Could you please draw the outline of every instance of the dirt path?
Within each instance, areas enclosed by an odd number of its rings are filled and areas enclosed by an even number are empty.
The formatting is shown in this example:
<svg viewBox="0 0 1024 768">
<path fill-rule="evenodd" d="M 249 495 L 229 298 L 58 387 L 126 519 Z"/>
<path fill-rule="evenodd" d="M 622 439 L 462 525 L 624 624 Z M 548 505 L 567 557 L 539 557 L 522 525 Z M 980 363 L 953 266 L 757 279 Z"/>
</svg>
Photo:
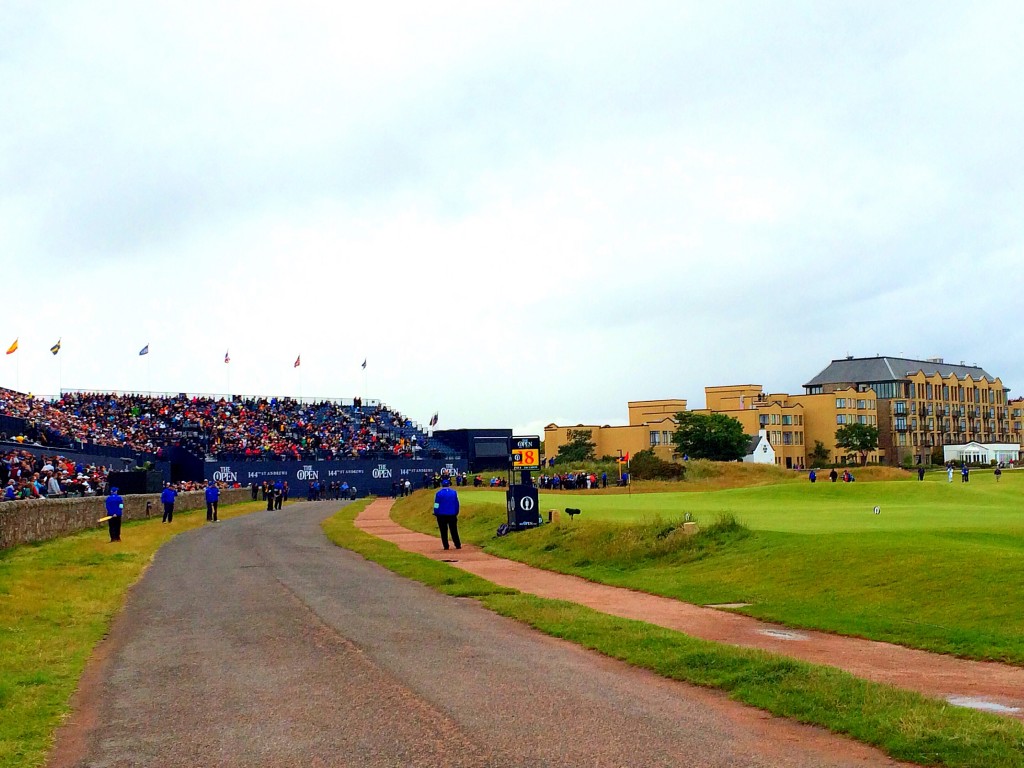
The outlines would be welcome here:
<svg viewBox="0 0 1024 768">
<path fill-rule="evenodd" d="M 833 666 L 869 680 L 889 684 L 962 705 L 1024 719 L 1024 669 L 995 663 L 970 661 L 889 644 L 774 625 L 731 612 L 684 603 L 677 600 L 595 583 L 492 556 L 471 545 L 464 545 L 462 551 L 443 551 L 438 538 L 411 531 L 390 520 L 391 499 L 381 499 L 368 506 L 358 517 L 355 524 L 363 530 L 390 541 L 403 549 L 441 560 L 498 584 L 539 596 L 575 602 L 612 615 L 651 623 L 715 642 L 766 650 L 821 665 Z"/>
<path fill-rule="evenodd" d="M 815 728 L 775 718 L 710 691 L 670 681 L 541 634 L 482 608 L 476 601 L 448 597 L 392 573 L 327 541 L 319 525 L 338 505 L 313 502 L 237 518 L 182 534 L 164 546 L 134 590 L 80 683 L 71 718 L 59 733 L 50 768 L 313 766 L 434 766 L 515 768 L 689 765 L 698 768 L 859 768 L 899 765 L 873 749 Z"/>
</svg>

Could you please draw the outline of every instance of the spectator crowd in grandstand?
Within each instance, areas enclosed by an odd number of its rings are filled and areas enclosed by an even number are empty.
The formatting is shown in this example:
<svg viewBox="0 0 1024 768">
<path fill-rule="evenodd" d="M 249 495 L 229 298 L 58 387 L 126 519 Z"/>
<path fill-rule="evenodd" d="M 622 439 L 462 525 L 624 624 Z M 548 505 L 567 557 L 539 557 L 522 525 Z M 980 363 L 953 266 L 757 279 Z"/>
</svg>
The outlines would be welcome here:
<svg viewBox="0 0 1024 768">
<path fill-rule="evenodd" d="M 215 398 L 183 395 L 164 397 L 132 394 L 66 393 L 58 400 L 49 401 L 0 387 L 0 413 L 26 420 L 26 435 L 18 438 L 42 445 L 80 446 L 86 443 L 101 446 L 123 446 L 160 457 L 167 448 L 179 445 L 197 456 L 220 459 L 329 460 L 352 458 L 414 458 L 421 449 L 414 426 L 403 416 L 383 406 L 363 406 L 359 400 L 349 406 L 331 400 L 310 404 L 287 398 Z"/>
<path fill-rule="evenodd" d="M 51 498 L 73 496 L 91 496 L 105 492 L 108 470 L 106 466 L 91 464 L 85 465 L 59 455 L 51 456 L 37 456 L 25 450 L 0 448 L 0 499 L 5 501 L 23 499 Z"/>
</svg>

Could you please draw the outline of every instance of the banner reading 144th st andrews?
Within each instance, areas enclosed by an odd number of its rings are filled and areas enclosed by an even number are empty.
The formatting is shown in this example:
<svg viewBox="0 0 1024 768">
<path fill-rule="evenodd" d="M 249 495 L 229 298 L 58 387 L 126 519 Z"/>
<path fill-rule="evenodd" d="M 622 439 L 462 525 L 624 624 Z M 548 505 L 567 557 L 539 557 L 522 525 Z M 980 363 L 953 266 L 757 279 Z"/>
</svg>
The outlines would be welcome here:
<svg viewBox="0 0 1024 768">
<path fill-rule="evenodd" d="M 434 475 L 446 469 L 450 473 L 467 471 L 467 460 L 400 459 L 386 460 L 247 462 L 206 462 L 204 469 L 205 479 L 248 487 L 251 483 L 286 481 L 293 497 L 302 496 L 311 482 L 330 483 L 336 481 L 356 486 L 359 495 L 389 495 L 395 482 L 410 480 L 414 489 L 422 488 Z"/>
</svg>

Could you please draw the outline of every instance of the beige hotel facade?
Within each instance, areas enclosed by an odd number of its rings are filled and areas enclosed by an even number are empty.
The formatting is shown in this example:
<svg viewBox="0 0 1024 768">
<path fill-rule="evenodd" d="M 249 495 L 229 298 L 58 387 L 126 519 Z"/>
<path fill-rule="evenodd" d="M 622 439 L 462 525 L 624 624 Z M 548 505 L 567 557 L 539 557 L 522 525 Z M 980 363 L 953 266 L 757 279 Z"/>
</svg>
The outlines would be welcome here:
<svg viewBox="0 0 1024 768">
<path fill-rule="evenodd" d="M 878 356 L 870 358 L 847 357 L 833 361 L 805 385 L 803 394 L 768 393 L 758 384 L 711 386 L 705 388 L 706 408 L 694 410 L 698 413 L 723 413 L 739 420 L 748 436 L 764 431 L 775 452 L 775 463 L 784 468 L 807 469 L 816 443 L 821 442 L 835 463 L 857 463 L 860 459 L 835 445 L 835 432 L 840 426 L 857 423 L 879 427 L 879 448 L 868 455 L 869 463 L 928 463 L 935 457 L 941 462 L 942 446 L 969 443 L 1021 443 L 1024 432 L 1024 399 L 1008 400 L 1008 392 L 999 378 L 974 365 L 948 364 L 937 358 L 925 360 Z M 595 443 L 597 457 L 625 455 L 652 447 L 662 459 L 671 460 L 675 415 L 688 409 L 685 399 L 630 401 L 628 426 L 590 425 L 562 426 L 549 423 L 544 434 L 545 456 L 556 456 L 558 448 L 583 432 Z"/>
</svg>

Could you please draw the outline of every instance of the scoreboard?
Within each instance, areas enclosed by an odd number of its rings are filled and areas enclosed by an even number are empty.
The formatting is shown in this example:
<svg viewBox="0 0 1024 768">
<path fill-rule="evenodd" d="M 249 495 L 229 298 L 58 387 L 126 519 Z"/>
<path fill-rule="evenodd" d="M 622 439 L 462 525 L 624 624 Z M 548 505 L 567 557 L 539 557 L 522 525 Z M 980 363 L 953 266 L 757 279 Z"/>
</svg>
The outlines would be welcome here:
<svg viewBox="0 0 1024 768">
<path fill-rule="evenodd" d="M 541 441 L 539 436 L 527 436 L 523 437 L 511 437 L 510 463 L 513 471 L 534 471 L 540 469 L 540 457 Z"/>
</svg>

